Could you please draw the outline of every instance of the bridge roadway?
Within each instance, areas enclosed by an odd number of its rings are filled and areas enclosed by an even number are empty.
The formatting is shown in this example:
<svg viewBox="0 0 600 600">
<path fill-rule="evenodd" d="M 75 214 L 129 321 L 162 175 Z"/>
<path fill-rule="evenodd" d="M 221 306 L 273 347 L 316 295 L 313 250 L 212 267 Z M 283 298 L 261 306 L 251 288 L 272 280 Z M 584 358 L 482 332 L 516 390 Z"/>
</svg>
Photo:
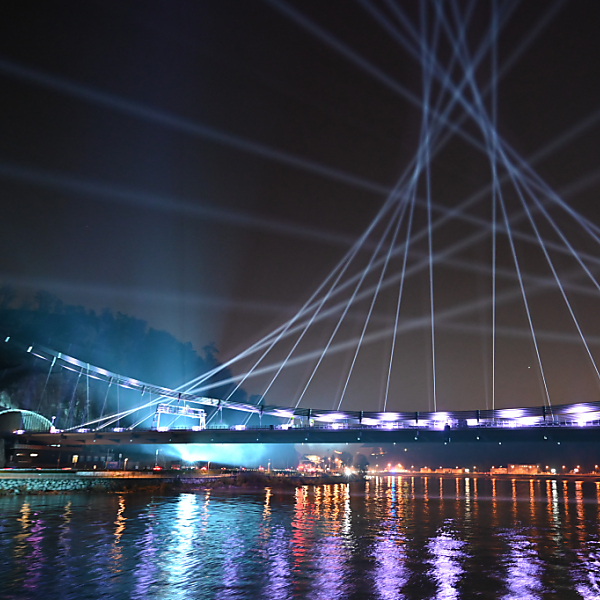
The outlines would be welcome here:
<svg viewBox="0 0 600 600">
<path fill-rule="evenodd" d="M 358 443 L 367 445 L 429 443 L 490 443 L 533 442 L 559 444 L 563 442 L 600 442 L 600 426 L 555 425 L 530 427 L 470 427 L 442 430 L 423 427 L 397 428 L 352 427 L 348 428 L 294 427 L 286 430 L 265 428 L 238 430 L 220 428 L 211 428 L 198 431 L 177 429 L 166 431 L 148 430 L 44 433 L 32 432 L 15 433 L 8 436 L 14 443 L 76 447 L 100 445 L 163 444 L 286 444 L 319 443 L 335 444 Z"/>
</svg>

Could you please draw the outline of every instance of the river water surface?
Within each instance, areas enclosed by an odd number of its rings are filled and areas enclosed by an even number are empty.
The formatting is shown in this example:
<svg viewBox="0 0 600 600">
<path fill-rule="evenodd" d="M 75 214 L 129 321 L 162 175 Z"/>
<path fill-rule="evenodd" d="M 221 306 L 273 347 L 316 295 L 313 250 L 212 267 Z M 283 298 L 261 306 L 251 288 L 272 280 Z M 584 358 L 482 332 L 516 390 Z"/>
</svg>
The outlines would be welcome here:
<svg viewBox="0 0 600 600">
<path fill-rule="evenodd" d="M 94 495 L 76 494 L 0 497 L 0 598 L 7 599 L 230 599 L 419 599 L 487 598 L 491 599 L 600 598 L 600 482 L 545 479 L 528 480 L 420 477 L 375 477 L 363 483 L 309 486 L 290 491 L 265 490 L 246 492 L 203 491 L 159 496 L 134 494 Z"/>
</svg>

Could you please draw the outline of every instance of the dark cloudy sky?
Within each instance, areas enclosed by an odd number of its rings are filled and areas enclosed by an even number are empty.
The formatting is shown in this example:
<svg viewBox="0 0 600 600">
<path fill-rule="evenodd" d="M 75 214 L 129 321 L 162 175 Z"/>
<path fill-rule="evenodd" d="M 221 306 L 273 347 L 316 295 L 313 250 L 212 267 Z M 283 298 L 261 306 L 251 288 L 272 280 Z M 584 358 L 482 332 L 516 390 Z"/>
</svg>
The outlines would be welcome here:
<svg viewBox="0 0 600 600">
<path fill-rule="evenodd" d="M 0 27 L 0 281 L 26 293 L 45 288 L 70 303 L 131 314 L 196 346 L 215 341 L 225 360 L 295 313 L 371 221 L 417 148 L 421 111 L 265 1 L 27 1 L 2 3 Z M 534 165 L 542 177 L 576 209 L 598 224 L 600 101 L 600 3 L 576 0 L 561 3 L 502 79 L 498 89 L 498 127 L 501 135 L 524 157 L 531 156 L 589 117 L 589 123 Z M 484 408 L 489 399 L 490 309 L 487 305 L 439 325 L 438 385 L 441 408 Z M 290 6 L 411 92 L 421 93 L 421 69 L 357 1 L 290 1 Z M 597 399 L 597 378 L 557 293 L 532 300 L 535 324 L 547 336 L 540 342 L 554 403 Z M 519 295 L 499 309 L 498 322 L 506 331 L 498 345 L 498 403 L 505 406 L 543 403 L 540 379 Z M 434 201 L 449 208 L 490 182 L 489 166 L 478 152 L 456 140 L 437 156 L 432 166 Z M 431 392 L 429 330 L 424 326 L 399 339 L 399 356 L 389 409 L 426 410 Z M 389 353 L 389 339 L 364 348 L 357 378 L 345 408 L 379 408 Z M 490 277 L 446 265 L 436 270 L 436 307 L 442 310 L 490 295 Z M 500 66 L 554 8 L 554 3 L 534 0 L 500 5 L 513 11 L 498 44 Z M 339 353 L 304 404 L 331 408 L 345 379 L 352 353 Z M 600 360 L 597 300 L 588 292 L 571 297 L 592 350 Z M 406 319 L 428 314 L 428 273 L 407 281 Z M 291 405 L 313 367 L 303 362 L 288 381 L 273 389 L 272 403 Z M 489 2 L 478 2 L 470 24 L 469 42 L 475 44 L 489 27 Z M 524 269 L 549 277 L 534 249 L 519 245 Z M 433 241 L 436 249 L 473 232 L 458 222 Z M 490 268 L 489 243 L 460 256 Z M 389 324 L 394 314 L 390 298 L 375 310 L 374 323 Z M 583 286 L 594 287 L 564 258 L 561 273 Z M 365 304 L 353 310 L 347 336 L 359 334 Z M 500 265 L 512 270 L 508 247 L 499 246 Z M 322 325 L 310 340 L 326 340 L 332 323 Z M 247 384 L 250 393 L 260 393 L 268 378 Z M 598 247 L 584 239 L 578 249 L 598 254 Z M 399 2 L 416 20 L 415 2 Z M 489 203 L 472 214 L 489 219 Z M 501 292 L 516 284 L 510 277 L 499 284 Z M 574 224 L 565 220 L 572 239 L 579 239 Z"/>
</svg>

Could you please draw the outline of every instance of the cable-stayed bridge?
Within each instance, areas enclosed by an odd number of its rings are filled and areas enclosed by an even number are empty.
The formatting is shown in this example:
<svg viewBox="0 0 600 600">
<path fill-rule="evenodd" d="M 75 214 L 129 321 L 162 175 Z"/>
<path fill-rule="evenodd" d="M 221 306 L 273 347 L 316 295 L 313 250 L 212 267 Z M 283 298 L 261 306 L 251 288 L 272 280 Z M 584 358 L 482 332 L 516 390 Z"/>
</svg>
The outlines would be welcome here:
<svg viewBox="0 0 600 600">
<path fill-rule="evenodd" d="M 421 87 L 418 93 L 406 88 L 287 5 L 274 3 L 277 9 L 355 65 L 420 109 L 419 138 L 415 152 L 364 231 L 292 317 L 226 361 L 174 390 L 135 380 L 36 345 L 24 349 L 55 369 L 76 372 L 78 385 L 94 380 L 108 387 L 101 410 L 95 412 L 90 400 L 78 413 L 72 400 L 53 433 L 76 443 L 186 442 L 417 441 L 425 439 L 501 441 L 521 437 L 558 443 L 566 436 L 594 436 L 600 423 L 600 373 L 596 359 L 600 335 L 597 317 L 600 227 L 570 206 L 567 196 L 593 180 L 575 182 L 570 190 L 555 191 L 533 167 L 549 149 L 526 159 L 500 134 L 498 84 L 561 5 L 551 4 L 535 28 L 500 62 L 497 42 L 517 3 L 490 2 L 487 27 L 471 33 L 475 4 L 421 2 L 416 20 L 391 2 L 386 12 L 368 2 L 360 2 L 386 33 L 421 69 Z M 458 168 L 485 173 L 486 185 L 465 197 L 438 183 L 441 157 L 454 153 L 458 146 L 467 148 L 472 160 Z M 139 402 L 108 411 L 109 395 L 124 387 L 139 393 Z M 242 402 L 237 399 L 245 387 L 258 390 L 259 403 Z M 559 136 L 552 149 L 577 134 L 575 130 Z M 222 425 L 224 411 L 243 418 Z"/>
</svg>

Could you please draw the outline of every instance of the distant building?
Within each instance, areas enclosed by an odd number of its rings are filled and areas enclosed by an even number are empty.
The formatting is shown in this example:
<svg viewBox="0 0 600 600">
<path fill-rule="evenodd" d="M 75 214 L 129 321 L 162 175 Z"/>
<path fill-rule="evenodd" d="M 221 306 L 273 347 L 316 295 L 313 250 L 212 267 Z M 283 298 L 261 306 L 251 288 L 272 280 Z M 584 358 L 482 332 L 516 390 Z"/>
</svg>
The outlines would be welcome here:
<svg viewBox="0 0 600 600">
<path fill-rule="evenodd" d="M 510 474 L 528 475 L 537 474 L 540 472 L 539 465 L 515 464 L 509 464 L 507 472 Z"/>
<path fill-rule="evenodd" d="M 492 467 L 490 470 L 490 474 L 495 475 L 503 475 L 508 474 L 508 469 L 505 467 Z"/>
<path fill-rule="evenodd" d="M 439 468 L 435 470 L 436 475 L 437 474 L 462 474 L 466 472 L 465 469 L 461 468 Z"/>
</svg>

